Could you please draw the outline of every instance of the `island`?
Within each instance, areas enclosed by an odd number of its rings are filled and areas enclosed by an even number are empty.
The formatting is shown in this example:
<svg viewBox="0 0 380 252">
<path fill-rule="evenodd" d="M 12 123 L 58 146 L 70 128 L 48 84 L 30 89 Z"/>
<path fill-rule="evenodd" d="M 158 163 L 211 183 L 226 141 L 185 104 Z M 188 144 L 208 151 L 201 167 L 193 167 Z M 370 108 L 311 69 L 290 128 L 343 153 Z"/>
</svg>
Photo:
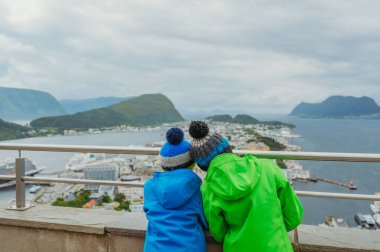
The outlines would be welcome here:
<svg viewBox="0 0 380 252">
<path fill-rule="evenodd" d="M 366 96 L 361 97 L 345 96 L 332 96 L 320 103 L 310 103 L 302 102 L 295 107 L 291 112 L 290 115 L 293 116 L 309 118 L 380 118 L 380 108 L 377 104 L 374 99 Z"/>
</svg>

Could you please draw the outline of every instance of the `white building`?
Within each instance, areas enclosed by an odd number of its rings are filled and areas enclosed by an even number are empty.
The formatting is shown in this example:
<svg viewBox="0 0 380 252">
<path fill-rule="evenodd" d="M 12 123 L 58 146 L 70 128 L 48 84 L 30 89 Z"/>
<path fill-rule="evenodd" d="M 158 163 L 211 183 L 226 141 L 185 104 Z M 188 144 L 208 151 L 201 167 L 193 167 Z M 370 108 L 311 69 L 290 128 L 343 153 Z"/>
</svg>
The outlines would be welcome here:
<svg viewBox="0 0 380 252">
<path fill-rule="evenodd" d="M 122 190 L 122 192 L 126 195 L 126 199 L 129 200 L 140 200 L 144 199 L 144 189 L 140 187 L 129 187 L 125 188 L 125 186 Z"/>
<path fill-rule="evenodd" d="M 93 180 L 101 180 L 116 181 L 118 177 L 118 168 L 116 164 L 112 163 L 108 163 L 104 162 L 106 163 L 98 163 L 86 165 L 84 169 L 84 179 Z M 99 185 L 90 184 L 86 184 L 84 189 L 88 190 L 95 191 L 99 189 Z"/>
<path fill-rule="evenodd" d="M 98 190 L 98 194 L 103 195 L 107 195 L 111 197 L 111 199 L 113 199 L 115 195 L 115 186 L 104 185 L 100 185 Z"/>
<path fill-rule="evenodd" d="M 135 213 L 139 212 L 141 212 L 139 213 L 144 212 L 143 205 L 144 204 L 139 203 L 137 204 L 130 204 L 129 209 L 130 207 L 131 212 L 135 212 Z"/>
</svg>

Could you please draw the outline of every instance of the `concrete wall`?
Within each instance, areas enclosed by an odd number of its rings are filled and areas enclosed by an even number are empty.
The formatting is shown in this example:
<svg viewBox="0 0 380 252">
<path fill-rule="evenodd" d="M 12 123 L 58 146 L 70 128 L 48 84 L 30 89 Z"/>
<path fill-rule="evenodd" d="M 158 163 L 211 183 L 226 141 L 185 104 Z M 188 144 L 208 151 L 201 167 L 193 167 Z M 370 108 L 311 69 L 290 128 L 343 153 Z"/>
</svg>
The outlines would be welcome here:
<svg viewBox="0 0 380 252">
<path fill-rule="evenodd" d="M 38 206 L 25 211 L 19 211 L 5 210 L 5 206 L 0 206 L 0 252 L 64 252 L 87 251 L 112 252 L 133 252 L 142 251 L 145 237 L 145 229 L 147 224 L 144 214 L 131 213 L 102 210 L 65 208 L 46 206 Z M 349 229 L 326 228 L 313 226 L 301 225 L 299 229 L 299 251 L 314 252 L 339 252 L 343 251 L 354 252 L 380 251 L 380 232 Z M 206 232 L 207 250 L 211 252 L 222 251 L 222 247 L 214 242 L 212 236 Z"/>
<path fill-rule="evenodd" d="M 5 252 L 35 252 L 39 251 L 48 252 L 81 251 L 89 251 L 106 252 L 108 251 L 107 240 L 104 235 L 94 234 L 89 234 L 73 232 L 35 228 L 20 227 L 16 226 L 0 225 L 0 251 Z"/>
</svg>

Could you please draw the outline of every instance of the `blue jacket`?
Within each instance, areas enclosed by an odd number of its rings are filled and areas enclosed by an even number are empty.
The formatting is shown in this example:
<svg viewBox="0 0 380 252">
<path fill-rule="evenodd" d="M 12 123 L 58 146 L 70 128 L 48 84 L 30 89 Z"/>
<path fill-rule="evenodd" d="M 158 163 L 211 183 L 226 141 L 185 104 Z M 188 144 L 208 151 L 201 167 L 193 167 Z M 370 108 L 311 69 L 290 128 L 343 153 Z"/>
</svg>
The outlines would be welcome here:
<svg viewBox="0 0 380 252">
<path fill-rule="evenodd" d="M 177 170 L 166 172 L 155 172 L 154 177 L 146 182 L 144 188 L 144 209 L 148 222 L 144 247 L 144 251 L 149 252 L 161 251 L 166 252 L 174 251 L 179 252 L 206 252 L 206 247 L 203 229 L 207 227 L 207 223 L 204 215 L 201 192 L 200 193 L 201 180 L 194 172 L 188 169 L 177 169 Z"/>
</svg>

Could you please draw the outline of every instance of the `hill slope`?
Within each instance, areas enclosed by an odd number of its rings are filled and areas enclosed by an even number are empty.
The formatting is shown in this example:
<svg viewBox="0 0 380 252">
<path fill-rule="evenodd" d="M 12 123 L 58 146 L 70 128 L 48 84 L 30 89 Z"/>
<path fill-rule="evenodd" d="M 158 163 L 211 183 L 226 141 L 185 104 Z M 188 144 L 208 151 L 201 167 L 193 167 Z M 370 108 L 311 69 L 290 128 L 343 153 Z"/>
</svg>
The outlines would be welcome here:
<svg viewBox="0 0 380 252">
<path fill-rule="evenodd" d="M 28 128 L 17 124 L 6 122 L 0 119 L 0 141 L 12 139 L 16 139 L 21 138 L 28 137 L 28 133 L 29 129 Z"/>
<path fill-rule="evenodd" d="M 234 118 L 231 116 L 227 114 L 222 114 L 224 115 L 216 115 L 207 117 L 206 119 L 213 121 L 224 122 L 236 123 L 245 124 L 255 124 L 259 123 L 259 120 L 249 115 L 245 114 L 239 114 L 234 117 Z"/>
<path fill-rule="evenodd" d="M 349 96 L 331 96 L 324 101 L 320 103 L 314 103 L 316 104 L 302 102 L 294 108 L 290 114 L 294 116 L 313 117 L 338 117 L 363 116 L 375 114 L 380 113 L 380 108 L 372 98 L 366 97 L 360 97 L 360 98 Z"/>
<path fill-rule="evenodd" d="M 227 114 L 224 114 L 220 115 L 216 115 L 207 117 L 206 119 L 217 122 L 222 122 L 237 123 L 249 125 L 250 124 L 260 124 L 269 125 L 275 127 L 284 127 L 293 128 L 296 126 L 295 125 L 287 123 L 285 123 L 277 121 L 260 121 L 257 119 L 249 115 L 245 114 L 239 114 L 234 117 L 234 118 L 231 116 Z"/>
<path fill-rule="evenodd" d="M 0 87 L 0 118 L 6 120 L 29 120 L 45 116 L 63 115 L 66 112 L 56 99 L 49 93 L 35 90 L 3 87 Z"/>
<path fill-rule="evenodd" d="M 98 97 L 100 98 L 95 98 L 79 100 L 61 100 L 59 101 L 60 103 L 68 114 L 72 114 L 76 113 L 104 107 L 116 104 L 123 101 L 132 98 L 130 97 Z"/>
<path fill-rule="evenodd" d="M 103 108 L 77 113 L 73 115 L 40 118 L 31 122 L 31 126 L 36 127 L 55 127 L 64 129 L 83 128 L 94 128 L 115 126 L 119 125 L 144 126 L 168 122 L 174 122 L 184 120 L 178 112 L 170 100 L 165 96 L 161 94 L 147 94 L 134 98 L 130 99 L 120 103 Z"/>
</svg>

